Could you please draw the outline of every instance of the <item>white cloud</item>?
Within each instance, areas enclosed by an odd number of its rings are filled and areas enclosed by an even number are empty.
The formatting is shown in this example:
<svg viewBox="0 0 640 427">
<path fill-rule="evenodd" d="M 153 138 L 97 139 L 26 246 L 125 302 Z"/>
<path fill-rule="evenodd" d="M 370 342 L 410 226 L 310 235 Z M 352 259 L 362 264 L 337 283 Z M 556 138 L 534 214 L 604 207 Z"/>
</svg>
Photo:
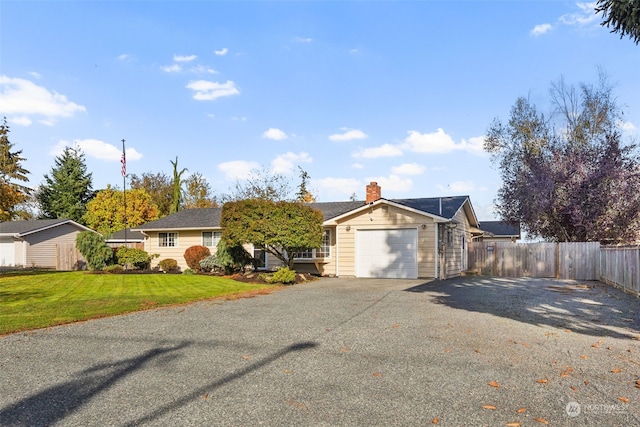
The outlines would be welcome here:
<svg viewBox="0 0 640 427">
<path fill-rule="evenodd" d="M 268 139 L 275 140 L 283 140 L 288 138 L 287 134 L 283 131 L 277 128 L 270 128 L 262 134 L 263 137 Z"/>
<path fill-rule="evenodd" d="M 578 2 L 574 5 L 580 10 L 577 12 L 563 15 L 558 19 L 561 23 L 569 26 L 580 27 L 584 27 L 595 23 L 599 23 L 601 16 L 595 13 L 596 2 L 589 3 L 585 2 Z"/>
<path fill-rule="evenodd" d="M 341 134 L 334 134 L 329 136 L 330 141 L 345 141 L 365 139 L 369 137 L 362 131 L 357 129 L 349 130 Z"/>
<path fill-rule="evenodd" d="M 236 95 L 240 94 L 240 92 L 236 87 L 234 82 L 229 80 L 224 83 L 213 82 L 205 80 L 197 80 L 189 83 L 186 87 L 195 91 L 193 98 L 197 100 L 214 100 L 221 97 Z"/>
<path fill-rule="evenodd" d="M 313 186 L 317 188 L 319 195 L 324 199 L 331 199 L 335 200 L 335 198 L 340 197 L 346 200 L 353 194 L 364 190 L 364 185 L 359 180 L 352 178 L 338 178 L 328 177 L 323 179 L 312 180 Z"/>
<path fill-rule="evenodd" d="M 364 167 L 365 166 L 359 163 L 353 163 L 351 166 L 351 168 L 356 169 L 363 169 Z"/>
<path fill-rule="evenodd" d="M 311 38 L 298 37 L 294 37 L 294 41 L 298 43 L 312 43 L 314 40 Z"/>
<path fill-rule="evenodd" d="M 400 165 L 392 167 L 391 170 L 393 174 L 400 175 L 419 175 L 425 172 L 425 167 L 416 163 L 405 163 Z"/>
<path fill-rule="evenodd" d="M 409 131 L 409 135 L 405 140 L 403 147 L 415 152 L 428 153 L 447 153 L 456 149 L 456 145 L 453 139 L 440 128 L 438 128 L 436 132 L 422 134 L 416 131 Z"/>
<path fill-rule="evenodd" d="M 534 27 L 530 32 L 531 35 L 535 37 L 542 35 L 552 30 L 553 28 L 552 24 L 547 23 L 543 23 L 545 24 L 539 24 Z"/>
<path fill-rule="evenodd" d="M 87 157 L 95 158 L 100 160 L 113 161 L 120 161 L 122 153 L 121 147 L 95 139 L 84 139 L 72 142 L 61 140 L 54 146 L 50 149 L 49 154 L 55 156 L 59 156 L 63 151 L 65 147 L 70 147 L 74 146 L 80 148 L 85 153 Z M 141 159 L 144 156 L 134 148 L 128 147 L 126 150 L 127 161 L 133 161 Z"/>
<path fill-rule="evenodd" d="M 632 122 L 628 121 L 620 121 L 618 124 L 624 133 L 629 134 L 634 134 L 637 130 L 637 128 Z"/>
<path fill-rule="evenodd" d="M 38 72 L 32 71 L 33 72 L 29 72 L 28 74 L 33 77 L 37 79 L 40 79 L 42 77 Z"/>
<path fill-rule="evenodd" d="M 468 141 L 463 139 L 460 143 L 456 143 L 451 136 L 445 133 L 443 129 L 438 128 L 436 132 L 422 134 L 416 131 L 410 131 L 407 137 L 401 147 L 414 152 L 440 154 L 449 153 L 456 150 L 460 150 L 475 154 L 480 154 L 484 153 L 483 148 L 484 137 L 471 137 Z"/>
<path fill-rule="evenodd" d="M 182 67 L 178 64 L 171 64 L 173 65 L 165 66 L 161 66 L 160 68 L 164 71 L 168 73 L 175 73 L 180 72 L 182 71 Z"/>
<path fill-rule="evenodd" d="M 253 170 L 257 169 L 261 166 L 257 162 L 249 161 L 238 160 L 236 161 L 232 161 L 220 163 L 218 166 L 218 170 L 225 174 L 225 179 L 234 181 L 239 180 L 246 179 L 250 177 Z"/>
<path fill-rule="evenodd" d="M 377 182 L 382 189 L 382 196 L 385 197 L 385 191 L 398 192 L 405 192 L 410 191 L 413 185 L 413 181 L 409 178 L 403 178 L 394 174 L 392 174 L 387 177 L 371 177 L 367 178 L 367 182 Z"/>
<path fill-rule="evenodd" d="M 196 55 L 174 55 L 173 60 L 176 62 L 190 62 L 198 58 L 197 57 Z"/>
<path fill-rule="evenodd" d="M 199 64 L 198 66 L 192 67 L 190 71 L 197 74 L 218 74 L 218 71 L 212 68 Z"/>
<path fill-rule="evenodd" d="M 222 56 L 226 55 L 228 53 L 228 49 L 226 47 L 219 50 L 215 50 L 214 53 L 215 55 Z"/>
<path fill-rule="evenodd" d="M 59 117 L 70 117 L 79 112 L 86 112 L 86 107 L 69 101 L 65 96 L 37 85 L 31 81 L 19 78 L 11 78 L 5 75 L 0 75 L 0 113 L 8 115 L 17 115 L 16 121 L 25 124 L 27 120 L 32 120 L 29 116 L 34 115 L 43 116 L 46 120 L 50 122 Z"/>
<path fill-rule="evenodd" d="M 294 171 L 295 166 L 300 163 L 311 163 L 312 159 L 307 152 L 294 153 L 292 152 L 288 152 L 283 154 L 276 157 L 271 163 L 271 168 L 274 173 L 284 174 L 288 174 Z"/>
<path fill-rule="evenodd" d="M 11 117 L 11 118 L 7 120 L 12 124 L 22 126 L 28 126 L 32 124 L 32 120 L 29 118 L 25 116 L 20 116 L 22 117 Z"/>
<path fill-rule="evenodd" d="M 128 61 L 134 59 L 128 54 L 122 54 L 118 56 L 117 59 L 121 61 Z"/>
<path fill-rule="evenodd" d="M 449 184 L 445 186 L 443 185 L 437 185 L 438 189 L 444 193 L 451 194 L 463 194 L 467 195 L 476 192 L 484 192 L 488 190 L 486 186 L 476 186 L 475 182 L 470 180 L 464 181 L 456 181 Z"/>
<path fill-rule="evenodd" d="M 392 157 L 399 156 L 403 154 L 401 150 L 396 146 L 389 144 L 385 144 L 378 147 L 362 148 L 357 152 L 353 154 L 354 157 L 371 158 L 388 157 Z"/>
</svg>

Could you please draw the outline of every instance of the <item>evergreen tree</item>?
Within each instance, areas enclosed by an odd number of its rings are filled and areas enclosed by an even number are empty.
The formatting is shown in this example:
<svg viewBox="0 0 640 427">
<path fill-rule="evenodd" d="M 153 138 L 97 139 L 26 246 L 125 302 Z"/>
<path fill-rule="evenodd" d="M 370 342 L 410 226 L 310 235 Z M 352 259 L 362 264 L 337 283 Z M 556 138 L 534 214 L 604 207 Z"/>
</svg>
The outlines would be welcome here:
<svg viewBox="0 0 640 427">
<path fill-rule="evenodd" d="M 9 128 L 5 117 L 0 125 L 0 221 L 7 221 L 19 218 L 25 218 L 26 214 L 20 210 L 20 205 L 28 200 L 30 189 L 18 182 L 28 182 L 28 176 L 29 172 L 21 166 L 21 162 L 27 159 L 21 157 L 22 150 L 12 152 L 13 144 L 8 140 Z"/>
<path fill-rule="evenodd" d="M 170 161 L 173 166 L 173 202 L 171 208 L 171 212 L 174 213 L 179 211 L 182 203 L 182 186 L 181 188 L 182 180 L 182 174 L 188 170 L 185 168 L 178 172 L 178 156 L 175 161 Z"/>
<path fill-rule="evenodd" d="M 66 147 L 61 155 L 55 159 L 55 164 L 49 175 L 44 175 L 45 182 L 38 191 L 37 198 L 40 206 L 41 218 L 66 218 L 84 224 L 83 219 L 87 209 L 86 204 L 96 195 L 92 189 L 92 174 L 87 172 L 84 154 L 79 148 Z"/>
</svg>

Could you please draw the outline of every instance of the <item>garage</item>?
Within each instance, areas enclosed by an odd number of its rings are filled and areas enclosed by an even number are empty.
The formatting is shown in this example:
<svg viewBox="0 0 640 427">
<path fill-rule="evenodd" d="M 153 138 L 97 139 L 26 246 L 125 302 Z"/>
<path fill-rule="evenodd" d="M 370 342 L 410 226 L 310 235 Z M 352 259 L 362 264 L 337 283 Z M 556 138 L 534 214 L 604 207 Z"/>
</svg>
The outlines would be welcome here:
<svg viewBox="0 0 640 427">
<path fill-rule="evenodd" d="M 13 238 L 9 237 L 0 237 L 0 266 L 15 266 L 15 251 Z"/>
<path fill-rule="evenodd" d="M 381 229 L 379 230 L 357 230 L 356 235 L 356 277 L 391 278 L 418 278 L 417 257 L 417 229 Z"/>
</svg>

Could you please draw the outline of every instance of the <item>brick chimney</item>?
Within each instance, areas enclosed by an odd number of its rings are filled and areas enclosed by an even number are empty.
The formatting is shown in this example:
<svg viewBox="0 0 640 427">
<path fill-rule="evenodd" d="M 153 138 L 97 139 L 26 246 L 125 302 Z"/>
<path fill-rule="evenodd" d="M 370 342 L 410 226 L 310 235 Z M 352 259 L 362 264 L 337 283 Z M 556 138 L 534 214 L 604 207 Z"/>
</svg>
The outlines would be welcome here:
<svg viewBox="0 0 640 427">
<path fill-rule="evenodd" d="M 376 183 L 378 182 L 370 182 L 370 184 L 366 186 L 366 204 L 369 204 L 381 198 L 381 187 Z"/>
</svg>

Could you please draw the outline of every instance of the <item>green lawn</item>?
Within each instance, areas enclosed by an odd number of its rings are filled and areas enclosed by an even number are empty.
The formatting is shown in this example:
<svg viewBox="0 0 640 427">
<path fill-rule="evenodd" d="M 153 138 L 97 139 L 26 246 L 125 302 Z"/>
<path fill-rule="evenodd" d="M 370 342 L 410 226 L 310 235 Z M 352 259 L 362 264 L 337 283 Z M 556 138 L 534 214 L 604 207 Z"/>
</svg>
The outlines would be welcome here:
<svg viewBox="0 0 640 427">
<path fill-rule="evenodd" d="M 13 332 L 50 326 L 164 306 L 271 288 L 275 286 L 242 283 L 225 278 L 212 276 L 172 274 L 92 274 L 85 272 L 42 272 L 26 270 L 0 273 L 0 335 Z"/>
</svg>

